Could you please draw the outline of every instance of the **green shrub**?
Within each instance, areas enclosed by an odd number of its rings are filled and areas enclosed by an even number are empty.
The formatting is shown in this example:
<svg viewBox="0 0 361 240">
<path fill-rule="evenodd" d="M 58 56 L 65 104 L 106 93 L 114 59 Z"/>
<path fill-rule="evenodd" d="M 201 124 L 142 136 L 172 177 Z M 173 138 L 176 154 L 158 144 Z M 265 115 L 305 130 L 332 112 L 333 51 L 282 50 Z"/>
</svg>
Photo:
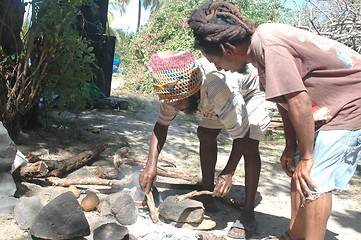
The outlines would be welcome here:
<svg viewBox="0 0 361 240">
<path fill-rule="evenodd" d="M 187 21 L 193 10 L 208 0 L 171 0 L 160 9 L 152 13 L 146 25 L 141 28 L 141 31 L 126 43 L 119 49 L 120 66 L 123 70 L 122 75 L 125 80 L 125 88 L 132 91 L 140 91 L 146 94 L 153 92 L 153 82 L 148 72 L 147 65 L 151 54 L 157 51 L 171 50 L 176 51 L 188 50 L 198 57 L 202 57 L 200 51 L 193 49 L 194 39 L 193 34 L 187 23 Z M 270 21 L 274 21 L 279 17 L 282 10 L 280 1 L 250 1 L 246 0 L 241 2 L 237 2 L 236 5 L 241 8 L 245 18 L 252 19 L 260 23 Z"/>
</svg>

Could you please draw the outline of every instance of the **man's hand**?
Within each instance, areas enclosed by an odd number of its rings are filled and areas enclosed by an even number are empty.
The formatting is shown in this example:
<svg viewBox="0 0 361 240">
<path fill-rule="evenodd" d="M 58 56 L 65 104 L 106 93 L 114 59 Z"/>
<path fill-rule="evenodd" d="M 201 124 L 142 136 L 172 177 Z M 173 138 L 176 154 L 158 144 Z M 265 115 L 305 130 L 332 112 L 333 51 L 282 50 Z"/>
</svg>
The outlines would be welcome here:
<svg viewBox="0 0 361 240">
<path fill-rule="evenodd" d="M 139 174 L 139 184 L 141 188 L 145 193 L 149 193 L 156 179 L 157 172 L 156 168 L 147 167 L 147 165 L 144 170 Z"/>
<path fill-rule="evenodd" d="M 313 158 L 309 158 L 307 159 L 300 159 L 299 163 L 297 166 L 293 175 L 293 179 L 296 185 L 296 187 L 298 191 L 301 195 L 304 198 L 308 196 L 312 196 L 312 194 L 307 184 L 308 184 L 317 191 L 317 187 L 316 185 L 313 181 L 310 176 L 311 169 L 314 163 L 314 159 Z"/>
<path fill-rule="evenodd" d="M 293 158 L 295 154 L 295 150 L 292 148 L 288 148 L 287 146 L 284 150 L 280 159 L 282 166 L 282 167 L 286 174 L 290 177 L 292 177 L 295 170 L 294 161 L 293 163 Z"/>
<path fill-rule="evenodd" d="M 232 186 L 232 178 L 233 174 L 223 174 L 221 173 L 218 177 L 216 181 L 216 185 L 213 192 L 213 196 L 222 197 L 226 196 L 230 191 Z"/>
</svg>

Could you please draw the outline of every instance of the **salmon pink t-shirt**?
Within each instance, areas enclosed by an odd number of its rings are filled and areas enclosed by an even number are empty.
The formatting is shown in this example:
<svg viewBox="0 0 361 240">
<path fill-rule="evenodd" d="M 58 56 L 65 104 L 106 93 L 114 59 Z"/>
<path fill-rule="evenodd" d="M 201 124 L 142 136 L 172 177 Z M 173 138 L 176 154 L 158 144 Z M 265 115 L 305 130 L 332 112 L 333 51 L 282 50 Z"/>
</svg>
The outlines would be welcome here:
<svg viewBox="0 0 361 240">
<path fill-rule="evenodd" d="M 337 129 L 352 130 L 361 129 L 361 55 L 346 46 L 335 41 L 298 28 L 283 24 L 273 23 L 266 23 L 259 26 L 256 31 L 252 36 L 251 45 L 252 52 L 255 58 L 254 65 L 258 67 L 260 83 L 265 91 L 266 99 L 280 103 L 287 103 L 284 95 L 295 92 L 302 91 L 307 91 L 311 99 L 314 112 L 315 121 L 321 120 L 324 123 L 320 129 L 324 130 Z"/>
</svg>

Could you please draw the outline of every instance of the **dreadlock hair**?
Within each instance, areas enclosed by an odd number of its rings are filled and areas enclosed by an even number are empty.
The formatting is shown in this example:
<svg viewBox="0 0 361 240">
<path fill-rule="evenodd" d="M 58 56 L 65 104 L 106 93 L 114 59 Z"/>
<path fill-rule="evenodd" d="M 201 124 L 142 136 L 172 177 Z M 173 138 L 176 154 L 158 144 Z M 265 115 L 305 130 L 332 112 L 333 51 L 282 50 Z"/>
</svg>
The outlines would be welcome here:
<svg viewBox="0 0 361 240">
<path fill-rule="evenodd" d="M 198 9 L 194 10 L 188 21 L 188 23 L 192 30 L 195 38 L 194 48 L 203 50 L 208 54 L 221 56 L 225 48 L 229 48 L 235 45 L 241 44 L 247 41 L 250 41 L 251 37 L 258 25 L 248 20 L 244 20 L 238 8 L 233 3 L 224 1 L 215 1 L 217 2 L 210 1 L 200 6 Z"/>
</svg>

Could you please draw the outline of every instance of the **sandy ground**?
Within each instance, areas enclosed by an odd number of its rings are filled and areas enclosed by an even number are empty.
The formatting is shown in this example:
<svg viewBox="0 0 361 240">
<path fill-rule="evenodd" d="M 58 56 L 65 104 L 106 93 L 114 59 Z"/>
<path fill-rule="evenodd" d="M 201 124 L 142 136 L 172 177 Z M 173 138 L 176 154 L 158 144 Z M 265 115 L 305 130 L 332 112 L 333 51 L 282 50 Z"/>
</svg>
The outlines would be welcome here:
<svg viewBox="0 0 361 240">
<path fill-rule="evenodd" d="M 25 132 L 17 141 L 18 149 L 24 153 L 29 152 L 51 159 L 63 159 L 104 141 L 110 145 L 93 165 L 84 167 L 68 175 L 67 177 L 88 176 L 94 175 L 98 166 L 111 164 L 113 155 L 117 149 L 125 145 L 130 146 L 133 154 L 144 159 L 147 154 L 150 134 L 157 117 L 158 102 L 156 98 L 147 96 L 140 99 L 146 99 L 147 104 L 143 105 L 142 101 L 130 100 L 130 109 L 125 111 L 107 109 L 97 110 L 88 110 L 79 116 L 80 123 L 79 127 L 85 131 L 80 137 L 74 137 L 74 134 L 64 128 L 61 132 L 61 136 L 45 130 L 37 130 L 37 132 Z M 266 145 L 261 141 L 262 169 L 255 210 L 258 224 L 258 232 L 254 237 L 259 238 L 271 235 L 281 235 L 288 227 L 290 216 L 289 185 L 290 180 L 278 164 L 278 155 L 270 154 L 267 149 L 282 151 L 282 145 Z M 190 121 L 184 116 L 177 116 L 169 130 L 167 142 L 160 156 L 160 163 L 164 160 L 174 163 L 179 169 L 196 174 L 200 174 L 198 155 L 198 140 L 195 132 L 197 125 L 197 121 Z M 361 214 L 360 197 L 352 192 L 337 193 L 333 195 L 333 210 L 327 226 L 326 240 L 361 240 Z M 32 183 L 20 182 L 18 186 L 17 197 L 24 196 L 36 196 L 45 204 L 66 190 L 66 188 L 51 186 L 42 187 Z M 219 213 L 209 215 L 216 223 L 216 227 L 211 231 L 218 235 L 225 235 L 233 222 L 240 215 L 240 210 L 221 203 L 221 209 Z M 0 214 L 0 240 L 19 239 L 27 239 L 27 232 L 20 230 L 14 219 L 14 214 Z M 193 189 L 183 189 L 171 188 L 163 183 L 183 184 L 187 181 L 158 177 L 156 185 L 163 199 L 168 195 L 187 193 Z M 242 201 L 244 194 L 244 183 L 243 160 L 238 166 L 233 181 L 234 185 L 229 196 L 238 201 Z M 217 170 L 220 171 L 225 164 L 231 147 L 225 133 L 219 139 L 226 143 L 220 145 L 219 150 Z M 102 193 L 101 197 L 106 197 L 106 188 L 95 186 L 82 186 L 82 190 Z M 134 95 L 126 94 L 117 91 L 118 82 L 113 81 L 112 95 L 129 99 Z M 85 214 L 92 228 L 99 219 L 99 213 L 91 212 Z M 69 114 L 64 114 L 59 122 L 65 122 L 67 118 L 71 119 L 74 115 Z M 83 129 L 100 129 L 100 133 L 94 133 Z M 142 105 L 140 111 L 133 109 L 134 105 Z M 87 239 L 92 239 L 90 235 Z M 52 114 L 51 110 L 48 114 Z"/>
</svg>

